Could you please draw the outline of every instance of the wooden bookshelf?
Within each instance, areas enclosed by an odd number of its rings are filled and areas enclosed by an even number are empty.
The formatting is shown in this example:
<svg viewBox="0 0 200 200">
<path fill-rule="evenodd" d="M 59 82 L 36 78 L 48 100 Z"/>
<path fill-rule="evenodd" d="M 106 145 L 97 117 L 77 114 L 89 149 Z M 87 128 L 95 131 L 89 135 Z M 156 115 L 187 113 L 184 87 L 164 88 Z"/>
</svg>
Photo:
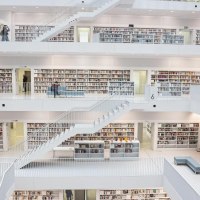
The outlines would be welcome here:
<svg viewBox="0 0 200 200">
<path fill-rule="evenodd" d="M 61 85 L 66 87 L 66 90 L 75 91 L 84 91 L 85 93 L 92 94 L 107 94 L 108 92 L 108 85 L 110 81 L 115 82 L 129 82 L 130 80 L 130 70 L 92 70 L 72 69 L 35 69 L 34 72 L 34 92 L 37 93 L 46 93 L 49 86 L 50 86 L 56 81 Z"/>
<path fill-rule="evenodd" d="M 75 141 L 74 144 L 74 151 L 75 149 L 74 158 L 77 159 L 85 159 L 89 158 L 89 159 L 93 158 L 98 159 L 104 159 L 104 141 L 98 140 L 94 141 L 88 140 L 90 141 Z"/>
<path fill-rule="evenodd" d="M 151 44 L 184 44 L 184 36 L 180 35 L 177 34 L 177 30 L 175 29 L 157 28 L 153 28 L 123 27 L 94 27 L 93 33 L 95 42 L 106 43 L 130 43 Z"/>
<path fill-rule="evenodd" d="M 0 69 L 0 93 L 12 93 L 12 70 L 14 69 Z"/>
<path fill-rule="evenodd" d="M 134 96 L 134 82 L 128 82 L 121 81 L 117 82 L 109 82 L 109 94 L 114 95 L 112 94 L 117 95 L 125 95 Z"/>
<path fill-rule="evenodd" d="M 196 71 L 152 71 L 151 78 L 151 85 L 156 85 L 158 88 L 158 94 L 161 96 L 176 96 L 189 95 L 190 93 L 190 86 L 193 85 L 200 85 L 200 72 Z"/>
<path fill-rule="evenodd" d="M 196 45 L 199 45 L 200 43 L 200 30 L 196 30 Z"/>
<path fill-rule="evenodd" d="M 157 148 L 195 148 L 197 147 L 199 131 L 199 123 L 159 123 L 158 126 L 157 144 Z"/>
<path fill-rule="evenodd" d="M 99 190 L 97 193 L 97 200 L 109 200 L 113 199 L 122 200 L 124 199 L 129 200 L 136 200 L 140 199 L 145 200 L 155 199 L 158 200 L 170 200 L 170 199 L 167 194 L 163 189 L 164 188 L 153 188 L 151 189 L 138 189 L 120 190 Z"/>
<path fill-rule="evenodd" d="M 54 190 L 56 191 L 50 190 L 47 191 L 14 191 L 12 195 L 9 199 L 10 200 L 32 200 L 30 199 L 39 200 L 43 199 L 56 200 L 60 200 L 60 197 L 64 195 L 60 195 L 60 193 L 64 193 L 62 191 Z"/>
<path fill-rule="evenodd" d="M 67 123 L 27 123 L 27 133 L 28 145 L 28 149 L 32 149 L 35 147 L 40 145 L 54 137 L 58 134 L 60 134 L 67 129 L 69 129 L 69 126 L 71 126 Z"/>
</svg>

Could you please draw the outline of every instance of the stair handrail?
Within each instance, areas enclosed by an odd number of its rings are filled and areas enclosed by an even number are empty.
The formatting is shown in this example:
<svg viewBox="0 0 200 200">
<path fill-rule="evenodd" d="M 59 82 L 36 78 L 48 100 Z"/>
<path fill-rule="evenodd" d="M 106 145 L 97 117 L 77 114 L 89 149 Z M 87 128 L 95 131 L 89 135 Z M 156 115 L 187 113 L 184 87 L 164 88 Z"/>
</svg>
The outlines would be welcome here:
<svg viewBox="0 0 200 200">
<path fill-rule="evenodd" d="M 8 189 L 10 194 L 13 191 L 9 190 L 12 188 L 8 188 L 8 183 L 10 183 L 9 187 L 12 187 L 13 186 L 12 190 L 13 189 L 14 191 L 14 187 L 15 171 L 15 165 L 14 167 L 15 162 L 15 161 L 11 163 L 10 164 L 10 165 L 5 171 L 3 174 L 3 175 L 0 182 L 0 194 L 1 198 L 6 199 L 9 197 L 5 195 L 8 195 L 8 191 L 7 191 Z"/>
<path fill-rule="evenodd" d="M 47 152 L 51 150 L 55 146 L 61 144 L 66 138 L 66 134 L 69 132 L 65 130 L 59 134 L 55 135 L 50 139 L 44 142 L 38 146 L 36 146 L 30 151 L 24 151 L 22 155 L 18 158 L 16 159 L 15 168 L 20 168 L 24 166 L 28 159 L 30 161 L 29 155 L 30 156 L 32 156 L 33 151 L 33 155 L 32 159 L 37 159 L 37 157 L 42 153 L 38 152 L 42 149 L 47 150 L 44 152 Z M 118 100 L 116 105 L 111 102 L 110 102 L 110 100 L 115 98 L 116 101 L 115 95 L 111 95 L 105 100 L 100 103 L 98 102 L 96 107 L 92 106 L 92 109 L 98 107 L 100 111 L 100 117 L 97 117 L 97 119 L 93 121 L 93 118 L 92 120 L 91 127 L 93 127 L 97 129 L 100 129 L 101 124 L 105 125 L 105 121 L 107 118 L 108 120 L 110 115 L 116 116 L 115 115 L 114 113 L 118 113 L 120 110 L 120 106 L 123 110 L 124 106 L 129 102 L 126 100 Z M 80 123 L 76 123 L 77 117 L 74 112 L 74 109 L 70 109 L 72 110 L 68 112 L 67 113 L 66 117 L 68 117 L 67 120 L 64 118 L 65 121 L 70 121 L 71 127 L 70 128 L 74 134 L 80 129 L 81 130 L 84 126 L 82 127 Z M 106 114 L 102 114 L 102 110 L 101 104 L 104 104 L 105 101 L 109 103 L 109 110 L 106 109 L 104 112 L 108 113 Z M 110 103 L 111 103 L 112 103 L 112 107 L 110 109 Z M 103 105 L 105 109 L 105 107 L 108 104 L 104 105 Z M 73 129 L 77 131 L 73 132 Z M 55 140 L 56 144 L 53 144 Z M 71 123 L 72 120 L 73 123 Z M 77 124 L 78 126 L 75 125 Z M 75 129 L 78 128 L 77 130 Z"/>
<path fill-rule="evenodd" d="M 65 118 L 75 111 L 85 111 L 90 112 L 96 108 L 97 107 L 103 104 L 104 102 L 115 98 L 118 95 L 107 95 L 107 96 L 97 102 L 93 105 L 88 108 L 89 107 L 75 107 L 68 111 L 61 113 L 63 114 L 58 115 L 55 121 L 54 122 L 44 123 L 44 126 L 39 128 L 34 131 L 36 133 L 40 132 L 44 129 L 48 129 L 51 124 L 59 123 L 57 122 L 60 121 L 64 118 Z M 17 150 L 22 150 L 20 151 L 25 152 L 25 145 L 28 145 L 28 138 L 13 146 L 13 148 L 9 148 L 9 151 L 14 152 L 12 151 L 17 152 Z M 27 147 L 26 151 L 30 151 L 33 149 L 28 149 Z"/>
<path fill-rule="evenodd" d="M 52 28 L 55 28 L 57 23 L 55 22 L 58 20 L 60 21 L 65 19 L 62 18 L 66 17 L 66 20 L 69 20 L 69 26 L 70 24 L 72 27 L 73 23 L 74 23 L 78 21 L 78 18 L 83 16 L 83 18 L 85 13 L 85 17 L 91 17 L 93 16 L 89 16 L 93 13 L 98 10 L 98 13 L 101 11 L 97 9 L 102 8 L 104 7 L 102 6 L 105 6 L 108 2 L 108 0 L 101 0 L 101 6 L 98 8 L 96 7 L 91 6 L 90 8 L 95 8 L 91 11 L 86 11 L 85 9 L 83 10 L 76 10 L 72 13 L 69 15 L 70 14 L 66 11 L 62 12 L 62 14 L 52 19 L 44 25 L 45 27 L 52 26 Z M 42 35 L 46 34 L 49 31 L 51 31 L 51 28 L 50 30 L 46 30 Z M 75 19 L 71 20 L 69 19 L 73 18 Z M 109 0 L 110 2 L 114 0 Z M 38 37 L 39 38 L 41 35 Z M 37 37 L 36 40 L 37 42 Z"/>
</svg>

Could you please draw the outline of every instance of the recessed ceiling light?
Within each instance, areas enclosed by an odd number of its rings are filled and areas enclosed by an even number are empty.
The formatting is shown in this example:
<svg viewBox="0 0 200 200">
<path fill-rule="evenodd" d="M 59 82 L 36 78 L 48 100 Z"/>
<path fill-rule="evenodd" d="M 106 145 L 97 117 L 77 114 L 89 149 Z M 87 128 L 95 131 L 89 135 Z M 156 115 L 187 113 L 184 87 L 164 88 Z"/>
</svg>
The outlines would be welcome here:
<svg viewBox="0 0 200 200">
<path fill-rule="evenodd" d="M 83 7 L 80 9 L 84 10 L 84 7 Z"/>
<path fill-rule="evenodd" d="M 40 7 L 37 6 L 34 8 L 38 9 Z"/>
<path fill-rule="evenodd" d="M 16 7 L 14 6 L 11 8 L 16 9 Z"/>
<path fill-rule="evenodd" d="M 193 10 L 192 14 L 196 13 L 194 12 Z"/>
<path fill-rule="evenodd" d="M 173 13 L 175 11 L 172 10 L 169 12 Z"/>
<path fill-rule="evenodd" d="M 152 12 L 152 10 L 149 10 L 147 11 Z"/>
</svg>

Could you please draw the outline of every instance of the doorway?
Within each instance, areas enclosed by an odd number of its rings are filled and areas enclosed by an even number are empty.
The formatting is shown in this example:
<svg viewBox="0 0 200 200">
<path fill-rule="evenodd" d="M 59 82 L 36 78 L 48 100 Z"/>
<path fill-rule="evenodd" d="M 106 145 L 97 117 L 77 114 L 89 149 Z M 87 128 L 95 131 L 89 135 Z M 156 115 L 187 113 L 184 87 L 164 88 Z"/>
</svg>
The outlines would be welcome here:
<svg viewBox="0 0 200 200">
<path fill-rule="evenodd" d="M 140 122 L 142 123 L 138 123 L 138 140 L 140 141 L 140 145 L 141 149 L 153 149 L 153 137 L 154 123 L 144 122 Z"/>
<path fill-rule="evenodd" d="M 179 34 L 183 36 L 184 36 L 184 45 L 192 44 L 192 30 L 186 29 L 181 29 L 180 31 L 179 29 Z"/>
<path fill-rule="evenodd" d="M 132 75 L 131 80 L 132 81 L 134 82 L 134 86 L 135 90 L 134 93 L 137 95 L 143 95 L 145 91 L 145 86 L 147 82 L 147 71 L 145 70 L 141 71 L 137 70 L 136 71 L 134 70 Z"/>
<path fill-rule="evenodd" d="M 8 148 L 10 148 L 18 144 L 24 140 L 24 123 L 22 122 L 14 122 L 16 121 L 7 123 L 7 132 L 8 144 Z"/>
<path fill-rule="evenodd" d="M 31 94 L 31 69 L 26 67 L 27 68 L 17 68 L 16 71 L 16 94 L 19 95 L 24 95 Z"/>
<path fill-rule="evenodd" d="M 90 42 L 91 38 L 91 29 L 88 27 L 78 27 L 77 32 L 78 30 L 78 33 L 77 38 L 78 36 L 77 40 L 78 42 L 82 42 L 86 43 Z"/>
</svg>

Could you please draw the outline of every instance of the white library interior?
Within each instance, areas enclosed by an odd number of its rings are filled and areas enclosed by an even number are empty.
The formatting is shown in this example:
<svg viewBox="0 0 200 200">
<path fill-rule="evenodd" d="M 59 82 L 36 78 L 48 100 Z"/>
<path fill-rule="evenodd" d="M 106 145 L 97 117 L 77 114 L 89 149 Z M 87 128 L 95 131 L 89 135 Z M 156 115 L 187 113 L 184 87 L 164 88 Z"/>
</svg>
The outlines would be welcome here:
<svg viewBox="0 0 200 200">
<path fill-rule="evenodd" d="M 55 0 L 28 0 L 0 0 L 0 200 L 200 200 L 200 45 L 200 0 L 195 0 Z"/>
</svg>

